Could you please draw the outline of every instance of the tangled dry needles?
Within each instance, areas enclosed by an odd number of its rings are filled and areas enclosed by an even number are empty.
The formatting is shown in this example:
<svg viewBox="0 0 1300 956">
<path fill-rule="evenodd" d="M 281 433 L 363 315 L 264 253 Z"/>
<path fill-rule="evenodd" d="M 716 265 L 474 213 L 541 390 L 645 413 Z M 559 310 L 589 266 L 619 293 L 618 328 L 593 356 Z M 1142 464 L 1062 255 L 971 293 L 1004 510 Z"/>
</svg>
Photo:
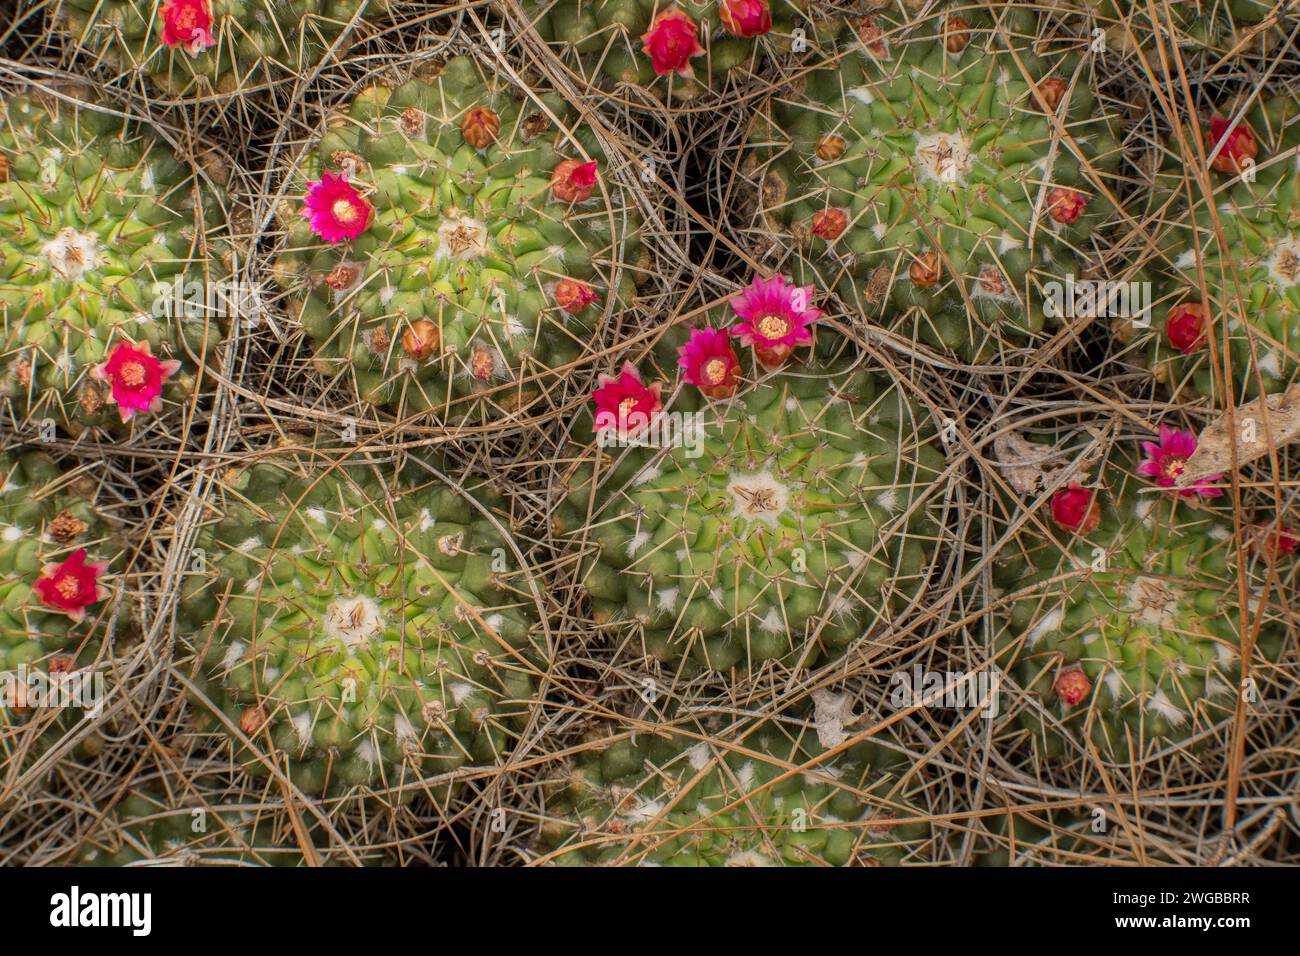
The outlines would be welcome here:
<svg viewBox="0 0 1300 956">
<path fill-rule="evenodd" d="M 1278 0 L 962 4 L 937 0 L 471 0 L 457 3 L 23 0 L 0 33 L 0 863 L 34 865 L 1271 865 L 1300 863 L 1300 649 L 1295 608 L 1300 539 L 1295 402 L 1300 379 L 1300 3 Z"/>
</svg>

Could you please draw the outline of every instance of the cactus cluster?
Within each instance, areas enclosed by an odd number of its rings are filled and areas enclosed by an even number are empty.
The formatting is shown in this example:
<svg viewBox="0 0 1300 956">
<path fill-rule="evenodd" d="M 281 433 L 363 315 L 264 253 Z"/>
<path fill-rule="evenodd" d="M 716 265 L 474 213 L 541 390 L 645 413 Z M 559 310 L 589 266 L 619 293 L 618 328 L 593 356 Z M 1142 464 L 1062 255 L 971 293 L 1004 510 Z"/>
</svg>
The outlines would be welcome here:
<svg viewBox="0 0 1300 956">
<path fill-rule="evenodd" d="M 453 419 L 502 417 L 526 410 L 586 348 L 604 315 L 631 302 L 637 278 L 639 212 L 609 176 L 609 163 L 588 126 L 569 131 L 562 122 L 573 114 L 555 97 L 530 98 L 483 73 L 475 61 L 461 56 L 392 88 L 377 86 L 360 93 L 331 125 L 292 181 L 307 205 L 286 210 L 290 235 L 275 270 L 290 292 L 291 305 L 316 348 L 321 373 L 353 382 L 361 397 L 404 414 L 435 409 Z"/>
<path fill-rule="evenodd" d="M 112 108 L 95 106 L 84 89 L 71 88 L 56 94 L 27 90 L 0 97 L 0 392 L 8 420 L 32 437 L 53 438 L 53 427 L 79 432 L 89 426 L 109 426 L 182 399 L 193 390 L 200 365 L 221 340 L 224 317 L 207 307 L 228 299 L 210 292 L 225 278 L 225 222 L 216 198 L 191 165 L 182 162 L 143 125 L 120 119 Z"/>
<path fill-rule="evenodd" d="M 1108 214 L 1118 153 L 1113 118 L 1092 93 L 1077 54 L 1037 55 L 1023 40 L 1022 17 L 965 13 L 900 25 L 883 15 L 869 15 L 841 34 L 836 58 L 792 88 L 775 94 L 770 111 L 754 120 L 746 169 L 758 202 L 751 238 L 760 248 L 791 252 L 796 279 L 836 291 L 844 303 L 873 322 L 907 319 L 909 331 L 931 346 L 954 351 L 968 360 L 987 360 L 1006 339 L 1015 340 L 1043 329 L 1045 288 L 1088 269 L 1091 233 Z"/>
<path fill-rule="evenodd" d="M 803 667 L 841 654 L 856 639 L 891 625 L 919 600 L 929 583 L 941 540 L 938 515 L 943 502 L 944 462 L 932 416 L 883 373 L 832 362 L 824 367 L 787 368 L 761 375 L 730 397 L 708 400 L 687 391 L 658 422 L 681 422 L 680 431 L 662 428 L 622 449 L 611 443 L 598 463 L 587 462 L 573 471 L 556 521 L 571 547 L 595 547 L 583 577 L 598 622 L 629 630 L 647 654 L 669 662 L 688 656 L 712 670 L 749 669 L 772 659 Z"/>
<path fill-rule="evenodd" d="M 209 805 L 182 790 L 170 790 L 156 783 L 132 788 L 83 841 L 72 863 L 79 866 L 102 867 L 133 866 L 276 867 L 304 865 L 304 854 L 289 820 L 276 820 L 254 809 L 229 809 Z M 310 819 L 304 823 L 309 834 L 313 831 Z M 176 787 L 183 788 L 183 782 L 175 781 Z"/>
<path fill-rule="evenodd" d="M 1166 211 L 1159 213 L 1161 256 L 1156 267 L 1157 321 L 1140 337 L 1129 319 L 1116 322 L 1121 340 L 1133 342 L 1157 380 L 1175 395 L 1206 396 L 1237 405 L 1264 392 L 1282 391 L 1293 381 L 1300 358 L 1300 171 L 1295 156 L 1300 143 L 1300 108 L 1294 98 L 1274 98 L 1252 106 L 1239 120 L 1232 109 L 1203 123 L 1203 148 L 1210 167 L 1204 171 L 1212 193 L 1204 194 L 1194 184 L 1190 211 L 1179 187 L 1189 162 L 1169 162 L 1157 181 L 1174 180 L 1155 194 L 1155 204 Z M 1193 142 L 1187 143 L 1195 164 L 1201 164 Z"/>
<path fill-rule="evenodd" d="M 1245 614 L 1239 601 L 1232 521 L 1204 500 L 1222 494 L 1208 483 L 1187 494 L 1159 491 L 1136 472 L 1173 474 L 1185 464 L 1188 438 L 1168 429 L 1142 469 L 1117 454 L 1095 483 L 1074 482 L 1053 494 L 1039 527 L 1026 527 L 999 552 L 994 571 L 1005 622 L 997 647 L 997 663 L 1015 677 L 1028 696 L 1019 718 L 1042 751 L 1059 755 L 1068 739 L 1091 742 L 1104 760 L 1143 760 L 1158 753 L 1186 749 L 1213 738 L 1214 728 L 1232 719 L 1240 691 L 1242 634 L 1253 634 L 1254 653 L 1260 660 L 1277 660 L 1285 632 L 1277 614 L 1262 597 L 1265 568 L 1280 549 L 1265 546 L 1278 535 L 1265 529 L 1249 541 L 1247 575 L 1252 592 Z"/>
<path fill-rule="evenodd" d="M 283 81 L 320 59 L 334 44 L 346 44 L 368 31 L 369 19 L 386 11 L 386 0 L 213 0 L 61 0 L 55 18 L 70 40 L 98 60 L 106 60 L 120 70 L 143 76 L 166 93 L 186 97 L 226 95 Z"/>
<path fill-rule="evenodd" d="M 882 748 L 864 744 L 829 759 L 814 759 L 823 751 L 814 738 L 769 726 L 726 734 L 695 721 L 685 727 L 595 739 L 546 782 L 549 792 L 540 858 L 550 865 L 683 866 L 896 866 L 908 861 L 930 838 L 930 828 L 918 808 L 909 804 L 900 778 L 903 767 Z"/>
<path fill-rule="evenodd" d="M 520 6 L 537 33 L 584 82 L 636 102 L 639 94 L 678 104 L 720 97 L 732 86 L 756 72 L 760 57 L 807 49 L 814 27 L 807 0 L 784 0 L 775 4 L 762 0 L 525 0 Z"/>
<path fill-rule="evenodd" d="M 0 664 L 0 755 L 8 768 L 18 767 L 23 753 L 56 741 L 70 726 L 69 714 L 79 717 L 97 705 L 95 675 L 102 678 L 115 636 L 119 641 L 126 634 L 128 607 L 116 598 L 115 576 L 122 564 L 122 546 L 114 529 L 97 511 L 98 486 L 90 476 L 68 474 L 44 453 L 0 454 Z"/>
<path fill-rule="evenodd" d="M 258 464 L 227 477 L 214 502 L 216 512 L 196 543 L 201 567 L 191 570 L 179 611 L 180 634 L 197 667 L 194 709 L 198 721 L 236 739 L 240 763 L 252 774 L 266 774 L 268 754 L 307 794 L 390 788 L 408 799 L 419 790 L 447 791 L 437 778 L 467 764 L 501 761 L 532 695 L 539 657 L 532 632 L 536 604 L 508 534 L 509 520 L 492 509 L 492 492 L 462 492 L 416 466 L 390 486 L 373 466 L 325 465 L 291 456 Z"/>
</svg>

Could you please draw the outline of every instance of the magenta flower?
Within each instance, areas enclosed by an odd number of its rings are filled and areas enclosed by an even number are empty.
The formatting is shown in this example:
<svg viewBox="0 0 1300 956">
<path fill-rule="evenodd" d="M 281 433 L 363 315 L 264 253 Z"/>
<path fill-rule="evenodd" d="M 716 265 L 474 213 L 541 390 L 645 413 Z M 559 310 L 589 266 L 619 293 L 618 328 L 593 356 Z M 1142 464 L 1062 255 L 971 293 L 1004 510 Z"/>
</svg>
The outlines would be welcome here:
<svg viewBox="0 0 1300 956">
<path fill-rule="evenodd" d="M 634 434 L 648 426 L 662 406 L 660 395 L 661 383 L 656 382 L 648 386 L 644 384 L 637 368 L 629 362 L 624 364 L 617 377 L 602 374 L 598 378 L 598 387 L 592 396 L 596 406 L 595 422 L 597 433 L 614 427 L 620 434 Z"/>
<path fill-rule="evenodd" d="M 121 342 L 110 353 L 105 362 L 91 369 L 90 376 L 111 386 L 107 402 L 117 405 L 122 422 L 128 422 L 138 411 L 158 412 L 162 407 L 161 390 L 166 380 L 181 367 L 178 361 L 161 361 L 152 355 L 150 344 L 144 341 L 139 343 Z"/>
<path fill-rule="evenodd" d="M 310 220 L 312 231 L 332 244 L 357 237 L 365 230 L 371 216 L 371 207 L 342 176 L 324 172 L 319 182 L 309 182 L 302 215 Z"/>
<path fill-rule="evenodd" d="M 162 40 L 165 45 L 173 47 L 180 46 L 192 57 L 197 57 L 202 51 L 215 45 L 216 41 L 212 34 L 213 18 L 206 0 L 169 0 L 162 10 Z"/>
<path fill-rule="evenodd" d="M 687 343 L 678 348 L 679 365 L 683 370 L 683 379 L 687 384 L 696 385 L 707 398 L 725 398 L 735 393 L 741 368 L 730 342 L 730 337 L 726 331 L 707 327 L 693 330 Z"/>
<path fill-rule="evenodd" d="M 1140 463 L 1138 470 L 1140 474 L 1150 477 L 1161 487 L 1172 488 L 1183 471 L 1188 460 L 1197 448 L 1197 439 L 1192 431 L 1181 431 L 1162 424 L 1159 442 L 1143 442 L 1142 447 L 1148 457 Z M 1218 497 L 1224 493 L 1221 489 L 1210 487 L 1210 483 L 1218 481 L 1224 477 L 1221 473 L 1197 481 L 1187 488 L 1180 489 L 1178 493 L 1183 497 Z"/>
<path fill-rule="evenodd" d="M 811 306 L 812 286 L 796 287 L 788 284 L 785 276 L 774 276 L 765 280 L 756 275 L 750 286 L 731 300 L 733 311 L 741 322 L 731 327 L 730 333 L 740 339 L 742 343 L 753 347 L 757 358 L 767 368 L 779 367 L 789 356 L 795 346 L 811 343 L 812 337 L 808 327 L 822 315 L 822 311 Z"/>
</svg>

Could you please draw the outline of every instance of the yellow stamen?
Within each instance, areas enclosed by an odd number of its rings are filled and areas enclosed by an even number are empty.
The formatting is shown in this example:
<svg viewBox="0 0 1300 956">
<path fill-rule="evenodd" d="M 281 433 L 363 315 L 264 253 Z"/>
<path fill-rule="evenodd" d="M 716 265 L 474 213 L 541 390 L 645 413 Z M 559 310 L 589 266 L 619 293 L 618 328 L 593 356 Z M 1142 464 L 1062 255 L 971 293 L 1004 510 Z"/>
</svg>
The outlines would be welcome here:
<svg viewBox="0 0 1300 956">
<path fill-rule="evenodd" d="M 777 315 L 766 315 L 759 319 L 756 328 L 763 337 L 770 340 L 781 338 L 789 333 L 790 325 L 786 319 Z"/>
<path fill-rule="evenodd" d="M 121 366 L 118 374 L 124 384 L 131 387 L 138 387 L 143 385 L 146 379 L 146 373 L 144 367 L 140 362 L 128 361 Z"/>
<path fill-rule="evenodd" d="M 345 199 L 340 199 L 335 201 L 332 207 L 332 212 L 335 219 L 342 223 L 349 223 L 355 220 L 358 214 L 357 211 L 351 202 Z"/>
</svg>

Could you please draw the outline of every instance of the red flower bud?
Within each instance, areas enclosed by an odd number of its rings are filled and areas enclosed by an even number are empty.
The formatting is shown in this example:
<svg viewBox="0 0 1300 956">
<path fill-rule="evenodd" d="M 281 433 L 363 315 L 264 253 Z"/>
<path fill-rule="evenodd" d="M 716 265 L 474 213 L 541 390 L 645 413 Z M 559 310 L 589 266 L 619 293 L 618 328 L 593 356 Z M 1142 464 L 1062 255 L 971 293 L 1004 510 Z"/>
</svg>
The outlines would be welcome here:
<svg viewBox="0 0 1300 956">
<path fill-rule="evenodd" d="M 1206 308 L 1202 302 L 1185 302 L 1173 307 L 1168 314 L 1166 325 L 1166 334 L 1171 345 L 1183 353 L 1189 354 L 1205 346 L 1206 332 Z"/>
<path fill-rule="evenodd" d="M 1055 493 L 1051 500 L 1051 509 L 1054 522 L 1062 529 L 1083 535 L 1087 535 L 1097 528 L 1101 520 L 1100 506 L 1097 500 L 1095 491 L 1084 488 L 1073 481 L 1068 487 Z"/>
</svg>

